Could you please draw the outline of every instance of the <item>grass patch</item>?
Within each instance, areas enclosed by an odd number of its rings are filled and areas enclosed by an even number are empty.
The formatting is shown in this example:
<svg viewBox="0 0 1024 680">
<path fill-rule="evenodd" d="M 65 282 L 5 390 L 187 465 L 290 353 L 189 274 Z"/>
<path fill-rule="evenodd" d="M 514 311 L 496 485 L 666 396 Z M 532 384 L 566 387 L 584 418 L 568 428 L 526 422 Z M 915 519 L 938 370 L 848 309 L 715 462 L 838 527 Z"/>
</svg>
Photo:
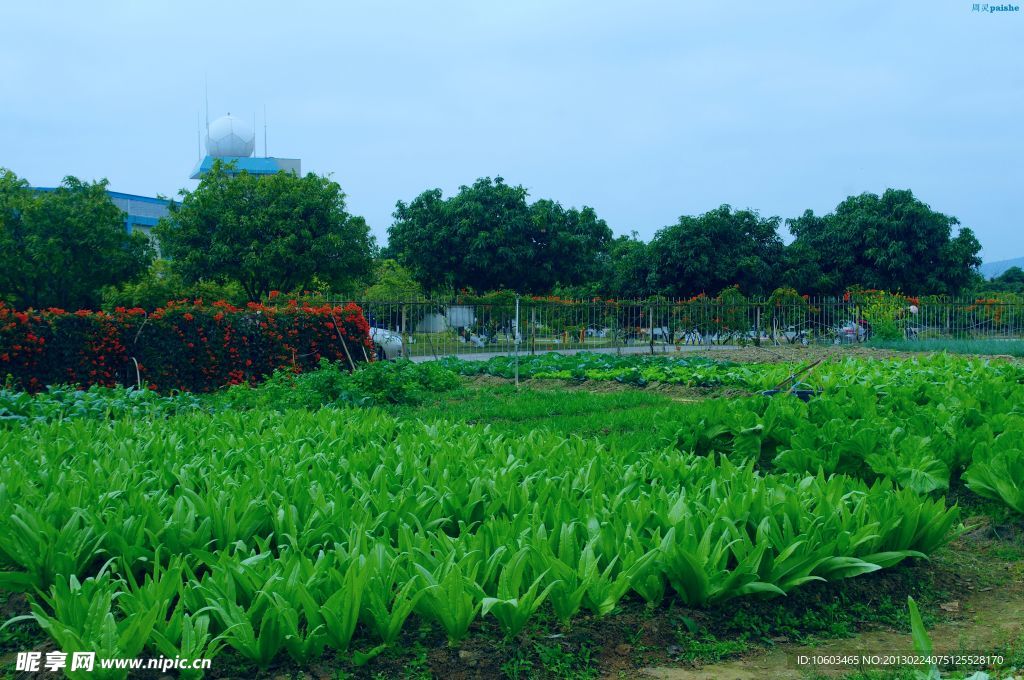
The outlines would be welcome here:
<svg viewBox="0 0 1024 680">
<path fill-rule="evenodd" d="M 932 338 L 917 340 L 872 340 L 868 343 L 870 347 L 900 351 L 917 352 L 944 352 L 956 354 L 993 355 L 1009 355 L 1017 357 L 1024 357 L 1024 340 L 1000 340 L 996 339 L 966 340 Z"/>
<path fill-rule="evenodd" d="M 665 395 L 639 390 L 627 390 L 612 392 L 540 389 L 525 386 L 518 389 L 511 385 L 487 385 L 486 387 L 468 386 L 458 391 L 433 395 L 422 404 L 395 406 L 388 411 L 401 418 L 414 418 L 424 420 L 454 420 L 468 424 L 485 425 L 511 436 L 523 435 L 539 430 L 596 439 L 609 448 L 628 447 L 639 450 L 651 450 L 674 445 L 681 415 L 693 404 L 677 402 Z"/>
</svg>

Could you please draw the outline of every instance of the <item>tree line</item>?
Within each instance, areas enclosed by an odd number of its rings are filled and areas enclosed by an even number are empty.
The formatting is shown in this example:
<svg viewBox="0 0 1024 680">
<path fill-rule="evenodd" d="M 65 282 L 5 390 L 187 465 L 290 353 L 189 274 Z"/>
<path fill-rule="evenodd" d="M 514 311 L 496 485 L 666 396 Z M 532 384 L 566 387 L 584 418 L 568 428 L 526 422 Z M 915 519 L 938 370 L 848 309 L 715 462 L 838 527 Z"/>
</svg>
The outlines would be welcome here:
<svg viewBox="0 0 1024 680">
<path fill-rule="evenodd" d="M 507 185 L 500 177 L 480 179 L 445 200 L 438 189 L 425 192 L 409 203 L 398 202 L 385 254 L 403 264 L 428 291 L 469 288 L 479 291 L 504 288 L 526 293 L 546 293 L 554 289 L 583 296 L 638 298 L 656 295 L 683 297 L 716 292 L 734 284 L 747 294 L 766 294 L 783 285 L 811 294 L 838 295 L 852 286 L 953 295 L 979 284 L 980 244 L 970 228 L 961 228 L 957 219 L 933 210 L 907 190 L 888 189 L 882 196 L 868 193 L 849 197 L 824 216 L 809 211 L 785 222 L 795 239 L 787 245 L 782 241 L 780 217 L 762 217 L 757 211 L 724 205 L 697 216 L 681 216 L 676 223 L 660 228 L 648 243 L 635 235 L 615 237 L 607 224 L 589 207 L 567 209 L 547 198 L 529 204 L 524 187 Z"/>
<path fill-rule="evenodd" d="M 787 220 L 725 205 L 660 228 L 648 242 L 633 234 L 617 237 L 592 207 L 565 207 L 553 199 L 531 200 L 525 188 L 498 177 L 479 179 L 447 197 L 437 188 L 396 205 L 386 247 L 377 245 L 364 218 L 349 213 L 342 188 L 327 176 L 250 175 L 218 162 L 193 191 L 183 191 L 153 232 L 155 241 L 124 231 L 124 216 L 106 195 L 106 181 L 86 183 L 70 176 L 54 191 L 35 190 L 9 170 L 0 169 L 0 298 L 20 307 L 96 308 L 103 305 L 156 307 L 169 299 L 204 297 L 239 301 L 264 299 L 272 291 L 318 291 L 377 298 L 505 289 L 527 294 L 629 299 L 659 295 L 687 297 L 736 285 L 747 295 L 765 295 L 784 285 L 808 294 L 839 295 L 852 286 L 918 293 L 963 294 L 986 285 L 978 272 L 980 243 L 955 217 L 936 212 L 906 189 L 850 196 L 824 216 L 809 211 Z M 1008 280 L 988 283 L 1002 291 L 1024 287 L 1011 269 Z M 786 245 L 780 232 L 784 224 L 794 238 Z"/>
</svg>

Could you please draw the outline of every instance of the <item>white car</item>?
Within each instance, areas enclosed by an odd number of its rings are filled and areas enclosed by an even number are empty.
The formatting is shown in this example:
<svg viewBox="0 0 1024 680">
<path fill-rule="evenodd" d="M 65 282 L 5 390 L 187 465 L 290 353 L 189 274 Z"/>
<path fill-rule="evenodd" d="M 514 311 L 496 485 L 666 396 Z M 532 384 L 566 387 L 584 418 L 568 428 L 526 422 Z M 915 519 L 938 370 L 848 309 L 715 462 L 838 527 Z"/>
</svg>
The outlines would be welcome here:
<svg viewBox="0 0 1024 680">
<path fill-rule="evenodd" d="M 377 360 L 393 360 L 403 356 L 403 343 L 401 335 L 392 331 L 375 327 L 370 327 L 370 337 L 374 344 Z"/>
</svg>

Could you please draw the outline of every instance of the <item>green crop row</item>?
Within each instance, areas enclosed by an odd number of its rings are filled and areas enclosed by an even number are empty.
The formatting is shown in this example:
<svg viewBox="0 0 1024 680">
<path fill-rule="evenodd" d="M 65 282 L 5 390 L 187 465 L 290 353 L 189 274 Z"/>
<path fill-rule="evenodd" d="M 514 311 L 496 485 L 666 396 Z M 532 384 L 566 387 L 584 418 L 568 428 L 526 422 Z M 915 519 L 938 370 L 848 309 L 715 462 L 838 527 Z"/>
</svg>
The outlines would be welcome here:
<svg viewBox="0 0 1024 680">
<path fill-rule="evenodd" d="M 683 450 L 703 454 L 713 451 L 758 460 L 764 469 L 800 473 L 843 473 L 870 480 L 885 478 L 921 493 L 943 491 L 961 477 L 977 494 L 1002 502 L 1019 514 L 1024 511 L 1024 367 L 1012 362 L 972 360 L 947 354 L 874 362 L 851 358 L 827 361 L 798 379 L 818 394 L 808 405 L 789 397 L 703 402 L 677 414 L 676 437 L 653 437 L 651 445 L 674 443 Z M 730 385 L 758 391 L 780 383 L 799 367 L 789 365 L 737 364 L 692 358 L 582 353 L 573 356 L 546 355 L 521 358 L 520 373 L 522 377 L 620 381 L 639 385 L 655 382 L 709 386 Z M 510 378 L 514 360 L 501 356 L 482 363 L 448 359 L 445 365 L 464 374 L 489 374 Z"/>
<path fill-rule="evenodd" d="M 1019 513 L 1024 513 L 1024 369 L 1018 364 L 972 360 L 945 355 L 906 360 L 868 362 L 849 360 L 823 365 L 809 380 L 823 393 L 807 402 L 781 395 L 771 398 L 755 397 L 729 401 L 706 400 L 679 414 L 675 444 L 682 450 L 702 455 L 721 454 L 758 461 L 763 469 L 801 474 L 821 472 L 846 474 L 867 480 L 886 479 L 923 494 L 947 490 L 951 481 L 962 478 L 977 494 L 1002 502 Z"/>
<path fill-rule="evenodd" d="M 694 455 L 672 448 L 644 451 L 609 450 L 595 441 L 540 432 L 516 437 L 447 422 L 398 421 L 378 410 L 318 410 L 189 413 L 168 419 L 74 420 L 30 424 L 8 431 L 0 442 L 0 463 L 7 472 L 0 486 L 0 588 L 30 592 L 33 617 L 66 652 L 86 650 L 113 657 L 135 656 L 145 649 L 168 656 L 213 656 L 223 645 L 262 666 L 284 653 L 301 662 L 317 657 L 327 647 L 345 651 L 355 638 L 364 655 L 394 642 L 410 617 L 440 626 L 452 642 L 461 640 L 478 617 L 493 618 L 509 636 L 516 633 L 542 608 L 567 623 L 582 610 L 606 616 L 626 595 L 657 603 L 671 595 L 693 607 L 737 597 L 781 595 L 805 583 L 856 576 L 931 553 L 949 539 L 959 511 L 881 479 L 871 484 L 845 476 L 761 474 L 750 461 Z"/>
<path fill-rule="evenodd" d="M 367 364 L 352 373 L 341 363 L 322 360 L 317 370 L 298 374 L 278 370 L 265 382 L 259 385 L 238 385 L 206 398 L 205 403 L 211 410 L 230 409 L 234 410 L 266 408 L 280 410 L 295 408 L 317 409 L 323 406 L 365 406 L 407 404 L 417 404 L 429 396 L 455 389 L 461 382 L 456 374 L 435 363 L 413 363 L 404 359 L 394 361 L 380 361 Z"/>
<path fill-rule="evenodd" d="M 80 418 L 102 419 L 164 417 L 191 411 L 310 408 L 315 409 L 327 405 L 371 406 L 418 403 L 428 396 L 452 390 L 459 385 L 458 375 L 434 363 L 414 364 L 406 360 L 368 363 L 352 373 L 342 363 L 322 360 L 316 370 L 298 373 L 287 370 L 277 370 L 266 381 L 258 385 L 236 385 L 211 395 L 196 396 L 190 393 L 159 394 L 151 390 L 130 388 L 93 386 L 85 390 L 72 386 L 53 386 L 35 394 L 0 386 L 0 428 L 18 427 L 28 423 Z"/>
<path fill-rule="evenodd" d="M 30 422 L 49 421 L 73 418 L 112 419 L 110 418 L 165 416 L 203 408 L 199 398 L 191 395 L 162 396 L 154 391 L 96 385 L 84 390 L 71 386 L 54 386 L 36 394 L 0 386 L 0 428 L 20 426 Z"/>
<path fill-rule="evenodd" d="M 521 378 L 580 380 L 610 380 L 640 386 L 650 383 L 680 384 L 701 387 L 732 386 L 754 390 L 767 390 L 785 379 L 792 372 L 793 366 L 774 364 L 741 364 L 696 357 L 665 356 L 632 354 L 626 355 L 582 352 L 571 355 L 552 353 L 533 355 L 521 355 L 518 359 L 518 371 Z M 440 364 L 463 375 L 490 375 L 512 379 L 516 371 L 516 358 L 512 356 L 500 356 L 484 361 L 464 360 L 452 357 L 439 360 Z"/>
</svg>

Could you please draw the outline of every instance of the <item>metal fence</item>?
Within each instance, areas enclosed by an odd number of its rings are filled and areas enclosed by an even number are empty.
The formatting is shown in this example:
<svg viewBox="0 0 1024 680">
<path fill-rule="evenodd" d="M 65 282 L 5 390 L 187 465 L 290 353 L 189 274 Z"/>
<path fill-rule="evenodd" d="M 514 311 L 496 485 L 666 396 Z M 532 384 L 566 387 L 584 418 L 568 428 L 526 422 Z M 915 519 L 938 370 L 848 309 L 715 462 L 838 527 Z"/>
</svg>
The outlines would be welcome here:
<svg viewBox="0 0 1024 680">
<path fill-rule="evenodd" d="M 432 300 L 387 301 L 335 300 L 360 304 L 372 326 L 402 335 L 404 354 L 412 357 L 524 352 L 596 350 L 668 352 L 688 346 L 763 344 L 837 344 L 863 342 L 880 334 L 857 303 L 839 298 L 817 298 L 779 303 L 765 300 L 724 301 L 715 299 L 638 301 L 568 301 L 523 297 L 498 301 Z M 892 321 L 901 337 L 908 339 L 1018 339 L 1024 337 L 1024 303 L 948 299 L 922 302 L 900 311 Z"/>
</svg>

